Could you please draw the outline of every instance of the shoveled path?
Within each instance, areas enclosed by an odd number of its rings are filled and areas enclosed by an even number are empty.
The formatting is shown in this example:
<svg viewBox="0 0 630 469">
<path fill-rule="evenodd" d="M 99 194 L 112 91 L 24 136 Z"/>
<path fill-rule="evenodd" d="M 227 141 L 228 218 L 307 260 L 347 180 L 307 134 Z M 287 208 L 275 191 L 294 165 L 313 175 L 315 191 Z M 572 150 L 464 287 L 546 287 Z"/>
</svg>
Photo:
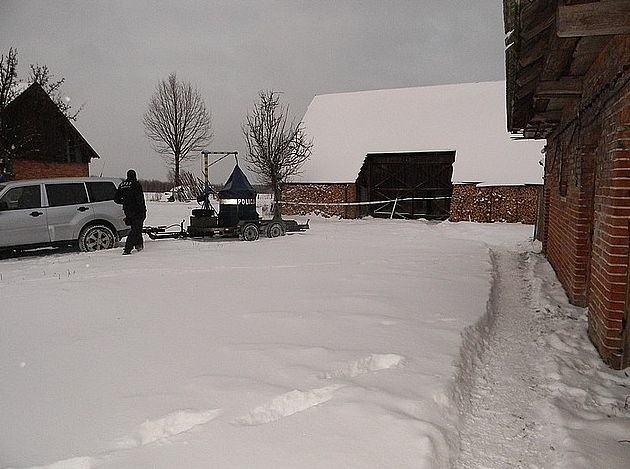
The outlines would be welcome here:
<svg viewBox="0 0 630 469">
<path fill-rule="evenodd" d="M 494 251 L 492 255 L 495 277 L 489 304 L 489 328 L 483 350 L 472 372 L 473 383 L 465 406 L 468 410 L 464 416 L 461 433 L 461 451 L 456 467 L 471 469 L 538 468 L 553 467 L 553 450 L 541 411 L 548 396 L 545 386 L 540 386 L 546 379 L 537 366 L 542 358 L 539 345 L 544 325 L 532 296 L 532 281 L 536 259 L 531 259 L 528 253 Z"/>
</svg>

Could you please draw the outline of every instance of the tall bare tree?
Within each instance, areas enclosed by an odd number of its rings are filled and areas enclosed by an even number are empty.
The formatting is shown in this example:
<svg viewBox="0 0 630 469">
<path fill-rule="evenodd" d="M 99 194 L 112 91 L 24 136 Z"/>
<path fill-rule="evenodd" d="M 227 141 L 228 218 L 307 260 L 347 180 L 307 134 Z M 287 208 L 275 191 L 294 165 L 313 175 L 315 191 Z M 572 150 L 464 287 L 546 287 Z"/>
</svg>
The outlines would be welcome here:
<svg viewBox="0 0 630 469">
<path fill-rule="evenodd" d="M 7 55 L 0 55 L 0 175 L 11 172 L 11 158 L 15 150 L 15 145 L 10 144 L 8 136 L 7 123 L 3 121 L 2 112 L 5 107 L 15 96 L 15 84 L 17 84 L 17 67 L 18 63 L 17 50 L 13 48 L 10 48 Z"/>
<path fill-rule="evenodd" d="M 154 150 L 162 156 L 174 172 L 176 186 L 180 184 L 180 167 L 183 162 L 205 148 L 212 138 L 211 119 L 205 104 L 198 90 L 189 83 L 177 80 L 176 74 L 172 72 L 167 79 L 159 82 L 153 94 L 143 121 L 147 138 L 151 139 Z"/>
<path fill-rule="evenodd" d="M 7 104 L 13 99 L 15 92 L 14 86 L 17 84 L 17 67 L 18 63 L 17 50 L 13 48 L 10 48 L 6 56 L 4 54 L 0 55 L 0 111 L 2 111 Z"/>
<path fill-rule="evenodd" d="M 259 175 L 263 183 L 270 185 L 274 194 L 274 219 L 281 219 L 281 207 L 282 185 L 292 177 L 299 174 L 304 163 L 310 157 L 312 148 L 312 141 L 307 138 L 302 122 L 288 121 L 288 107 L 280 104 L 279 93 L 272 91 L 261 91 L 252 111 L 247 117 L 242 129 L 248 151 L 247 158 L 249 170 Z"/>
</svg>

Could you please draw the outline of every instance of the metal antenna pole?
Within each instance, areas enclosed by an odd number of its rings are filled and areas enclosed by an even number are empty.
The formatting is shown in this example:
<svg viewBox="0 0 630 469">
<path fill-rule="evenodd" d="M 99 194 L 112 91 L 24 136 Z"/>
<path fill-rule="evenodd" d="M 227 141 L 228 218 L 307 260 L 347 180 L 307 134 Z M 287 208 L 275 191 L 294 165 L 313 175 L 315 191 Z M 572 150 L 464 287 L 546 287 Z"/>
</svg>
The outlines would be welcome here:
<svg viewBox="0 0 630 469">
<path fill-rule="evenodd" d="M 238 152 L 212 151 L 201 151 L 203 157 L 203 161 L 202 172 L 204 176 L 204 197 L 203 210 L 209 210 L 210 206 L 209 197 L 211 191 L 209 183 L 209 167 L 217 163 L 222 160 L 228 156 L 233 154 L 237 158 Z M 221 157 L 209 164 L 209 155 L 222 155 Z"/>
</svg>

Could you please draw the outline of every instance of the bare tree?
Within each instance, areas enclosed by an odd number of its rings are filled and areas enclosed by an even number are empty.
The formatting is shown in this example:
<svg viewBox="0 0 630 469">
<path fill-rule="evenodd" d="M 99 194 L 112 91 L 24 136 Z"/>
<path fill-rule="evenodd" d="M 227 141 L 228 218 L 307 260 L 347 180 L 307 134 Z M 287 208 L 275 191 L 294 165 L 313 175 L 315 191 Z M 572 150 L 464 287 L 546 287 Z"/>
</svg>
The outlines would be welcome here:
<svg viewBox="0 0 630 469">
<path fill-rule="evenodd" d="M 211 122 L 210 115 L 198 90 L 187 82 L 178 82 L 175 73 L 171 73 L 167 79 L 158 83 L 143 119 L 146 135 L 153 143 L 154 150 L 165 158 L 169 166 L 173 168 L 176 186 L 180 185 L 180 167 L 183 162 L 205 148 L 212 138 Z"/>
<path fill-rule="evenodd" d="M 13 99 L 15 92 L 14 86 L 17 84 L 17 67 L 18 63 L 17 50 L 11 47 L 8 52 L 7 56 L 0 55 L 0 111 L 2 111 L 7 104 Z"/>
<path fill-rule="evenodd" d="M 247 159 L 249 170 L 259 175 L 263 183 L 271 185 L 274 195 L 274 219 L 281 218 L 281 207 L 282 185 L 292 177 L 299 174 L 304 163 L 310 156 L 312 148 L 312 142 L 306 136 L 302 122 L 288 121 L 288 107 L 281 106 L 278 93 L 273 91 L 260 91 L 259 96 L 259 101 L 255 103 L 252 113 L 247 116 L 242 128 L 248 151 Z"/>
<path fill-rule="evenodd" d="M 5 178 L 10 176 L 12 171 L 12 160 L 16 152 L 16 142 L 10 142 L 8 124 L 3 117 L 2 112 L 8 103 L 12 101 L 16 94 L 15 86 L 18 80 L 17 71 L 18 59 L 17 50 L 13 48 L 9 48 L 7 55 L 0 55 L 0 175 Z"/>
<path fill-rule="evenodd" d="M 83 104 L 78 110 L 73 111 L 69 99 L 61 96 L 60 89 L 65 81 L 65 78 L 55 80 L 47 65 L 30 64 L 31 72 L 29 79 L 29 83 L 38 83 L 51 98 L 63 114 L 69 119 L 75 122 L 79 113 L 83 110 L 84 106 Z"/>
</svg>

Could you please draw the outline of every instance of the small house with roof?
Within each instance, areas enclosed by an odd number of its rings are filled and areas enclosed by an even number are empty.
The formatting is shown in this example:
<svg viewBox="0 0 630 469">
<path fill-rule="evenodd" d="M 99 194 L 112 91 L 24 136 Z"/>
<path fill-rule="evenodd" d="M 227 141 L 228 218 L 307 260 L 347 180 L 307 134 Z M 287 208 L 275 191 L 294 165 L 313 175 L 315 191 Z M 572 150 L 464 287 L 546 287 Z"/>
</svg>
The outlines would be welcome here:
<svg viewBox="0 0 630 469">
<path fill-rule="evenodd" d="M 304 215 L 309 213 L 350 218 L 363 216 L 463 220 L 487 222 L 500 221 L 534 223 L 542 179 L 541 155 L 542 143 L 512 139 L 506 129 L 505 82 L 496 81 L 333 94 L 316 96 L 309 105 L 303 120 L 307 135 L 313 139 L 313 153 L 303 168 L 300 179 L 283 187 L 283 213 Z"/>
<path fill-rule="evenodd" d="M 36 83 L 18 85 L 15 96 L 2 110 L 0 114 L 1 135 L 0 144 L 0 166 L 4 167 L 10 179 L 24 179 L 83 176 L 89 176 L 89 162 L 99 156 L 67 117 L 62 112 L 42 87 Z"/>
</svg>

